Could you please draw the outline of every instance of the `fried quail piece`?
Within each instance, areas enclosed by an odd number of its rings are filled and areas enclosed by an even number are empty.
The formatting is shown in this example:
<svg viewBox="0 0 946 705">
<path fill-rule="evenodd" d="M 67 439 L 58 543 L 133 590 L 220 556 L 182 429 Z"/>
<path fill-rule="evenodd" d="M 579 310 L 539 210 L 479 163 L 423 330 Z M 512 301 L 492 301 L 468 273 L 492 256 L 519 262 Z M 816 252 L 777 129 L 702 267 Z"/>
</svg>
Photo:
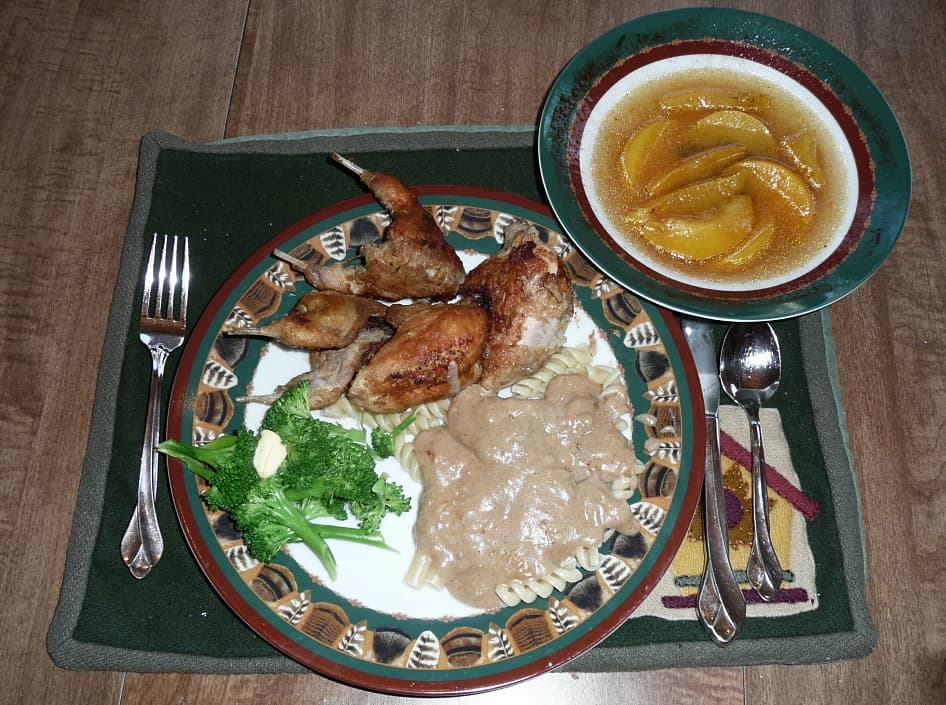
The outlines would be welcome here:
<svg viewBox="0 0 946 705">
<path fill-rule="evenodd" d="M 477 305 L 457 304 L 443 304 L 424 308 L 401 320 L 394 336 L 378 350 L 368 363 L 358 372 L 348 392 L 349 399 L 368 411 L 375 413 L 393 413 L 424 403 L 450 397 L 479 378 L 481 370 L 479 360 L 484 348 L 488 327 L 487 311 Z"/>
<path fill-rule="evenodd" d="M 337 291 L 392 301 L 408 298 L 448 299 L 455 295 L 465 276 L 463 265 L 452 246 L 448 244 L 440 227 L 411 191 L 399 179 L 386 174 L 366 170 L 339 154 L 333 153 L 331 157 L 356 174 L 393 218 L 381 241 L 364 244 L 361 251 L 364 261 L 363 266 L 312 265 L 276 249 L 274 254 L 294 267 L 317 289 Z"/>
<path fill-rule="evenodd" d="M 490 328 L 482 360 L 483 372 L 479 384 L 492 391 L 529 375 L 540 368 L 563 343 L 566 328 L 574 313 L 574 297 L 571 278 L 561 258 L 550 248 L 540 241 L 535 227 L 516 220 L 506 228 L 503 248 L 476 267 L 468 276 L 459 293 L 482 302 L 490 313 Z"/>
<path fill-rule="evenodd" d="M 315 291 L 304 295 L 287 315 L 263 326 L 235 326 L 226 328 L 225 332 L 230 335 L 257 336 L 272 338 L 290 347 L 314 350 L 346 347 L 354 341 L 371 316 L 384 316 L 386 305 L 370 299 L 331 291 Z"/>
<path fill-rule="evenodd" d="M 305 380 L 309 382 L 308 395 L 310 409 L 314 410 L 326 407 L 338 400 L 348 387 L 357 372 L 385 342 L 391 338 L 393 330 L 388 324 L 372 319 L 361 330 L 353 342 L 345 347 L 336 349 L 313 350 L 309 352 L 310 370 L 295 377 L 285 384 L 278 387 L 273 393 L 264 395 L 252 395 L 239 398 L 239 402 L 256 402 L 266 404 L 271 404 L 282 395 L 285 390 L 292 387 Z"/>
<path fill-rule="evenodd" d="M 396 329 L 400 327 L 407 319 L 423 311 L 433 308 L 443 304 L 437 304 L 425 301 L 418 301 L 405 304 L 393 304 L 387 307 L 385 314 L 385 321 Z"/>
</svg>

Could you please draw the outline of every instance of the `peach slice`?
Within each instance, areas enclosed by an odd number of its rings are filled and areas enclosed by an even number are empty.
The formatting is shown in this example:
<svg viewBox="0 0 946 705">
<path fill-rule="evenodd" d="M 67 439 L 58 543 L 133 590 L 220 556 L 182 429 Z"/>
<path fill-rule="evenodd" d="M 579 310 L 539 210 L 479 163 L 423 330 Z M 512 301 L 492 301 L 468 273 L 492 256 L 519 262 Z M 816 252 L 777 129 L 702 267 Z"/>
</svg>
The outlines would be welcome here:
<svg viewBox="0 0 946 705">
<path fill-rule="evenodd" d="M 694 88 L 684 88 L 668 92 L 660 100 L 661 110 L 674 111 L 723 110 L 732 109 L 755 111 L 767 108 L 771 105 L 771 98 L 763 94 L 747 92 L 732 88 L 717 86 L 707 86 Z"/>
<path fill-rule="evenodd" d="M 647 189 L 651 196 L 658 196 L 669 192 L 679 187 L 709 178 L 716 175 L 731 164 L 746 156 L 747 151 L 744 146 L 731 144 L 712 148 L 695 154 L 680 161 L 668 171 L 648 184 Z"/>
<path fill-rule="evenodd" d="M 702 150 L 724 144 L 742 144 L 752 155 L 770 157 L 777 153 L 776 141 L 766 124 L 757 117 L 738 110 L 722 110 L 713 112 L 698 120 L 684 135 L 684 144 L 695 150 Z"/>
<path fill-rule="evenodd" d="M 788 213 L 798 216 L 805 225 L 809 225 L 814 216 L 815 206 L 813 196 L 803 177 L 793 170 L 778 162 L 766 159 L 750 158 L 736 163 L 724 170 L 724 176 L 742 172 L 748 175 L 744 190 L 757 201 L 757 207 L 766 204 L 777 209 L 780 205 L 787 206 Z M 767 212 L 770 207 L 763 207 Z"/>
<path fill-rule="evenodd" d="M 721 206 L 732 197 L 741 193 L 748 177 L 746 172 L 739 171 L 728 176 L 715 178 L 690 184 L 665 194 L 653 200 L 645 206 L 636 210 L 629 216 L 630 220 L 639 221 L 654 217 L 659 218 L 677 215 L 695 215 Z"/>
<path fill-rule="evenodd" d="M 779 146 L 782 153 L 791 164 L 805 176 L 813 188 L 822 188 L 825 182 L 824 175 L 817 152 L 818 145 L 814 136 L 806 129 L 781 139 Z"/>
<path fill-rule="evenodd" d="M 746 239 L 719 261 L 719 267 L 728 270 L 738 269 L 763 252 L 773 240 L 775 233 L 775 223 L 769 216 L 763 223 L 757 225 Z"/>
<path fill-rule="evenodd" d="M 734 248 L 750 234 L 754 217 L 753 205 L 750 196 L 740 195 L 732 198 L 718 208 L 707 212 L 698 217 L 676 216 L 638 224 L 639 232 L 655 246 L 675 257 L 690 261 L 701 261 L 716 257 Z"/>
<path fill-rule="evenodd" d="M 631 189 L 637 188 L 641 180 L 641 175 L 660 141 L 668 125 L 666 121 L 659 120 L 648 124 L 639 130 L 627 143 L 622 154 L 622 161 L 625 179 Z"/>
</svg>

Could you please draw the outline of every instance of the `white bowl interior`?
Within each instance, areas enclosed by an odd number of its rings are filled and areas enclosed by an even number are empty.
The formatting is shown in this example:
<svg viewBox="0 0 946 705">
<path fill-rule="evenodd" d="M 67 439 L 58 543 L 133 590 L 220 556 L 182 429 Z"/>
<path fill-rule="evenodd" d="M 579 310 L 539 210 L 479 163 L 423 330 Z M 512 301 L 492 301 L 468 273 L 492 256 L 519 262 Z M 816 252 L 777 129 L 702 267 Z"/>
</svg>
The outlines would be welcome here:
<svg viewBox="0 0 946 705">
<path fill-rule="evenodd" d="M 593 107 L 583 131 L 579 152 L 579 161 L 582 184 L 593 212 L 615 242 L 639 262 L 662 275 L 685 284 L 720 291 L 748 291 L 776 286 L 793 280 L 815 269 L 830 257 L 840 244 L 849 230 L 854 219 L 858 197 L 858 181 L 854 154 L 840 125 L 821 101 L 807 88 L 779 71 L 749 59 L 718 54 L 681 55 L 657 61 L 633 71 L 616 82 Z M 828 136 L 829 148 L 835 150 L 830 160 L 838 167 L 832 171 L 833 178 L 844 180 L 837 190 L 841 195 L 842 204 L 835 204 L 835 217 L 827 247 L 792 270 L 763 280 L 722 282 L 670 269 L 620 233 L 622 229 L 604 206 L 591 175 L 593 154 L 605 119 L 618 103 L 631 94 L 683 72 L 704 71 L 719 70 L 752 76 L 757 82 L 770 85 L 776 90 L 793 98 L 806 108 L 821 133 Z"/>
</svg>

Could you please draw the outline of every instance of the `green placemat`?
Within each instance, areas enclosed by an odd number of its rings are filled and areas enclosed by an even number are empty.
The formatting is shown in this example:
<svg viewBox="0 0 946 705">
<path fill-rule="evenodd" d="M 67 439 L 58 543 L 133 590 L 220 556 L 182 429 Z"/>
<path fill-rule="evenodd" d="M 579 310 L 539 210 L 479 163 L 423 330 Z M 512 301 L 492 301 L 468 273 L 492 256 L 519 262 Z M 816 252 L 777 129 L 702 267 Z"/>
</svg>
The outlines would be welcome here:
<svg viewBox="0 0 946 705">
<path fill-rule="evenodd" d="M 132 578 L 118 556 L 118 546 L 134 500 L 150 362 L 137 337 L 136 317 L 144 244 L 152 232 L 190 234 L 193 260 L 191 311 L 194 319 L 232 270 L 262 243 L 314 211 L 360 193 L 350 177 L 331 165 L 325 156 L 333 150 L 357 155 L 359 162 L 395 174 L 410 184 L 472 185 L 505 191 L 543 202 L 534 159 L 533 128 L 480 128 L 350 131 L 251 138 L 198 145 L 155 131 L 142 141 L 137 190 L 112 305 L 60 601 L 48 634 L 48 650 L 56 665 L 72 669 L 244 673 L 304 670 L 260 639 L 221 602 L 191 556 L 176 520 L 164 477 L 159 484 L 159 518 L 165 530 L 166 550 L 162 562 L 145 581 Z M 563 667 L 573 671 L 637 670 L 681 666 L 819 662 L 865 656 L 876 640 L 865 598 L 866 570 L 857 492 L 843 429 L 843 412 L 837 392 L 828 314 L 820 313 L 776 324 L 786 364 L 781 391 L 774 400 L 801 489 L 818 510 L 805 525 L 816 574 L 817 609 L 785 616 L 753 617 L 753 607 L 738 639 L 724 649 L 712 644 L 694 619 L 672 620 L 656 616 L 634 617 L 595 649 Z M 167 373 L 174 375 L 175 355 Z"/>
</svg>

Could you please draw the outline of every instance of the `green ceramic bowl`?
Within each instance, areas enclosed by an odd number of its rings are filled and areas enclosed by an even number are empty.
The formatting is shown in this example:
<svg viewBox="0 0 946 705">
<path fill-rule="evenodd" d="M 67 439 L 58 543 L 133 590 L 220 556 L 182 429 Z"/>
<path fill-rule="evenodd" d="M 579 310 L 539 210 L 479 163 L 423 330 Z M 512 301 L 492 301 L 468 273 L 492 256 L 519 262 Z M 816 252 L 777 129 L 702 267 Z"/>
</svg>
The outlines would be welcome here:
<svg viewBox="0 0 946 705">
<path fill-rule="evenodd" d="M 910 196 L 910 165 L 904 138 L 893 113 L 875 86 L 854 63 L 826 42 L 795 26 L 763 15 L 727 9 L 689 8 L 648 15 L 618 26 L 586 46 L 566 65 L 551 88 L 540 119 L 538 153 L 541 178 L 554 213 L 576 246 L 608 276 L 648 300 L 685 314 L 730 321 L 774 320 L 805 314 L 831 304 L 855 290 L 874 273 L 890 253 L 905 222 Z M 589 172 L 591 146 L 606 110 L 641 82 L 660 81 L 676 72 L 693 70 L 707 65 L 752 73 L 795 95 L 828 130 L 844 169 L 838 172 L 845 181 L 843 214 L 828 247 L 799 268 L 764 281 L 723 285 L 668 270 L 641 248 L 619 235 L 598 202 Z"/>
</svg>

